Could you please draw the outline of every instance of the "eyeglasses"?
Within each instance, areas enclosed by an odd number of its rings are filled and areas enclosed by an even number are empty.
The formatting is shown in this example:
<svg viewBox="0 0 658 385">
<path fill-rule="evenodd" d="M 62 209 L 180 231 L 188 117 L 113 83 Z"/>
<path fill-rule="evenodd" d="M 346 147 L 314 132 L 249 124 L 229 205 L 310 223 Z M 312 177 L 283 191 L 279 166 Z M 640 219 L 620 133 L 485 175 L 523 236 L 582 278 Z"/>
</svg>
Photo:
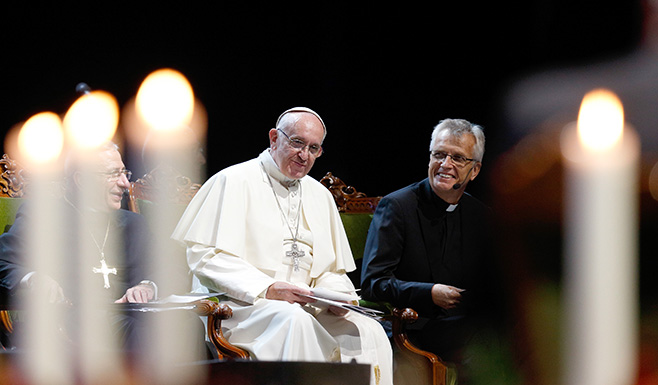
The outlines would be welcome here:
<svg viewBox="0 0 658 385">
<path fill-rule="evenodd" d="M 442 151 L 435 151 L 429 153 L 435 160 L 439 162 L 443 162 L 447 157 L 450 157 L 454 165 L 458 167 L 462 167 L 466 166 L 470 162 L 475 161 L 475 159 L 468 158 L 462 155 L 455 155 Z"/>
<path fill-rule="evenodd" d="M 120 175 L 125 175 L 129 181 L 132 175 L 132 172 L 126 169 L 121 169 L 123 170 L 118 170 L 110 172 L 100 172 L 97 174 L 104 176 L 105 176 L 108 182 L 112 182 L 117 180 L 122 176 Z"/>
<path fill-rule="evenodd" d="M 318 145 L 308 145 L 303 141 L 299 139 L 295 138 L 291 138 L 281 129 L 277 128 L 277 130 L 281 132 L 286 138 L 288 140 L 288 144 L 294 149 L 303 151 L 306 148 L 308 148 L 308 152 L 312 155 L 316 157 L 321 156 L 322 152 L 322 147 Z"/>
</svg>

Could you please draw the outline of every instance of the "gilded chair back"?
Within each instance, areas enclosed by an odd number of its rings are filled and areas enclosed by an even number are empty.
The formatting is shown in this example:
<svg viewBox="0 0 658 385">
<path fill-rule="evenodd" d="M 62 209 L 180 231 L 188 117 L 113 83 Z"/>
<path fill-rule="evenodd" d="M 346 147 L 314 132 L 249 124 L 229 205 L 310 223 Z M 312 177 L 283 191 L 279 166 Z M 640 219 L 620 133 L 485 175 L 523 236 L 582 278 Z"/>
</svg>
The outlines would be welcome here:
<svg viewBox="0 0 658 385">
<path fill-rule="evenodd" d="M 0 233 L 7 232 L 14 222 L 19 206 L 23 203 L 27 188 L 27 183 L 23 168 L 14 160 L 10 158 L 7 154 L 3 154 L 2 158 L 0 158 Z M 5 310 L 0 310 L 0 342 L 3 346 L 10 345 L 9 340 L 9 336 L 13 331 L 12 312 L 6 310 L 9 302 L 7 293 L 3 291 L 0 295 L 0 309 L 4 307 Z"/>
<path fill-rule="evenodd" d="M 454 375 L 442 361 L 435 354 L 419 349 L 409 341 L 405 331 L 405 325 L 416 321 L 418 317 L 417 312 L 410 308 L 394 308 L 388 304 L 361 301 L 361 305 L 378 308 L 382 310 L 391 309 L 385 319 L 391 322 L 393 346 L 395 365 L 394 381 L 395 385 L 410 384 L 423 384 L 440 385 L 448 383 Z M 345 183 L 339 178 L 329 172 L 319 181 L 329 189 L 334 198 L 344 226 L 357 268 L 354 272 L 348 273 L 356 288 L 360 287 L 361 262 L 364 254 L 366 240 L 370 224 L 377 206 L 382 197 L 370 197 Z"/>
</svg>

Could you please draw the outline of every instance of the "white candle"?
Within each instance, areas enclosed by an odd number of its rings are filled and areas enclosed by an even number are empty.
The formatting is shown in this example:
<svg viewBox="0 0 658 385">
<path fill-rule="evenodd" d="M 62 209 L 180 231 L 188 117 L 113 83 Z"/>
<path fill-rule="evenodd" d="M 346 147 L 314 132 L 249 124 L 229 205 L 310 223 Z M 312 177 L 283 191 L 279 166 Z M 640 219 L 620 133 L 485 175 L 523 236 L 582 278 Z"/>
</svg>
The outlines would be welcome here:
<svg viewBox="0 0 658 385">
<path fill-rule="evenodd" d="M 136 111 L 142 121 L 149 129 L 149 151 L 144 154 L 146 163 L 153 165 L 172 178 L 177 171 L 184 175 L 191 168 L 192 160 L 179 155 L 194 139 L 186 129 L 191 121 L 195 102 L 192 87 L 183 74 L 171 69 L 160 69 L 148 75 L 142 83 L 135 98 Z M 195 383 L 203 374 L 191 367 L 183 367 L 176 363 L 204 359 L 196 356 L 194 347 L 197 337 L 189 330 L 180 326 L 173 317 L 158 317 L 152 319 L 153 323 L 149 328 L 152 334 L 148 343 L 149 353 L 143 357 L 142 367 L 156 383 Z M 156 227 L 151 229 L 154 234 L 151 252 L 154 275 L 160 291 L 166 293 L 174 292 L 179 294 L 191 290 L 190 286 L 171 279 L 178 276 L 176 270 L 185 256 L 180 250 L 172 247 L 171 233 L 180 218 L 180 213 L 168 200 L 167 192 L 173 190 L 172 181 L 165 177 L 152 180 L 154 187 L 152 199 L 159 208 L 150 212 L 150 223 Z"/>
<path fill-rule="evenodd" d="M 57 114 L 50 112 L 41 112 L 28 119 L 21 128 L 17 138 L 20 160 L 29 176 L 28 194 L 30 215 L 26 235 L 26 251 L 25 258 L 30 270 L 51 277 L 57 277 L 62 270 L 63 251 L 61 245 L 61 237 L 58 231 L 63 220 L 53 205 L 53 183 L 61 177 L 61 164 L 59 160 L 63 145 L 62 123 Z M 22 358 L 23 373 L 33 384 L 70 383 L 74 382 L 71 370 L 72 366 L 72 358 L 62 346 L 61 336 L 55 334 L 52 327 L 43 327 L 44 318 L 43 313 L 47 311 L 47 321 L 52 325 L 61 325 L 65 320 L 66 309 L 63 305 L 44 308 L 44 293 L 35 289 L 27 292 L 22 305 L 28 313 L 24 343 L 28 348 Z"/>
<path fill-rule="evenodd" d="M 577 124 L 565 127 L 561 140 L 565 171 L 564 252 L 564 295 L 563 384 L 583 385 L 630 384 L 635 383 L 636 371 L 638 299 L 637 286 L 638 166 L 640 147 L 637 135 L 629 125 L 624 125 L 622 104 L 613 93 L 605 90 L 596 90 L 587 94 L 583 100 Z"/>
<path fill-rule="evenodd" d="M 84 383 L 96 383 L 105 381 L 110 372 L 115 382 L 120 383 L 125 375 L 125 369 L 118 353 L 119 342 L 108 328 L 98 326 L 105 324 L 103 318 L 108 316 L 97 309 L 104 305 L 97 300 L 104 297 L 104 289 L 95 278 L 85 273 L 77 275 L 78 302 L 74 308 L 77 323 L 74 327 L 79 338 L 77 346 L 78 374 Z M 68 141 L 71 145 L 71 152 L 68 156 L 68 173 L 72 175 L 78 172 L 83 175 L 98 172 L 97 158 L 102 144 L 112 139 L 117 129 L 119 108 L 115 97 L 104 91 L 93 91 L 78 98 L 69 108 L 64 118 L 64 126 Z M 101 257 L 98 246 L 94 244 L 93 234 L 102 234 L 110 229 L 91 220 L 93 213 L 90 209 L 97 201 L 99 192 L 98 179 L 79 178 L 79 191 L 70 198 L 78 214 L 78 240 L 77 265 L 87 267 L 89 259 L 98 261 L 95 266 L 100 266 Z"/>
</svg>

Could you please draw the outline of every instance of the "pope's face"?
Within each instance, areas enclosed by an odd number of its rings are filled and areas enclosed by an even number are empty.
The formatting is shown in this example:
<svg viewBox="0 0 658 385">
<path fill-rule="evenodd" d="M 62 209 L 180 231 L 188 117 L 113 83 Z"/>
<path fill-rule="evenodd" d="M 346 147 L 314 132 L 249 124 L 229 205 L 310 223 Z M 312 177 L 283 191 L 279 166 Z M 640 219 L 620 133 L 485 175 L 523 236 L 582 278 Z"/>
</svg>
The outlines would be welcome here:
<svg viewBox="0 0 658 385">
<path fill-rule="evenodd" d="M 300 117 L 294 124 L 283 129 L 290 139 L 275 128 L 269 131 L 271 155 L 281 171 L 285 176 L 291 179 L 299 179 L 307 175 L 310 171 L 317 157 L 321 155 L 321 150 L 318 154 L 314 155 L 309 152 L 309 146 L 321 146 L 324 134 L 324 129 L 321 122 L 313 114 L 307 113 L 299 113 Z M 306 146 L 300 149 L 294 148 L 291 144 L 291 140 L 304 142 Z"/>
<path fill-rule="evenodd" d="M 463 192 L 468 181 L 475 179 L 479 172 L 481 166 L 480 162 L 472 161 L 461 167 L 455 164 L 451 156 L 454 155 L 460 155 L 467 158 L 473 158 L 473 151 L 476 141 L 474 135 L 463 135 L 460 137 L 453 136 L 449 131 L 443 130 L 437 135 L 431 146 L 431 152 L 443 152 L 451 155 L 442 160 L 437 160 L 434 156 L 430 155 L 430 159 L 428 171 L 429 182 L 433 191 L 446 202 L 453 204 L 457 203 Z M 462 184 L 460 188 L 454 190 L 453 186 L 458 183 Z"/>
</svg>

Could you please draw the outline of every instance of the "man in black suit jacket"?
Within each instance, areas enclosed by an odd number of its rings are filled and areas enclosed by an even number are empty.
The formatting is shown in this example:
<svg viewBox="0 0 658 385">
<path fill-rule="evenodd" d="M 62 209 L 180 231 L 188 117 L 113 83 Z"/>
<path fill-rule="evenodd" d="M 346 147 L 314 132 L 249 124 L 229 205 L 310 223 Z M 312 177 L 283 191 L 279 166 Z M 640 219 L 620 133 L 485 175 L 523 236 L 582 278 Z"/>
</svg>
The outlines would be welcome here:
<svg viewBox="0 0 658 385">
<path fill-rule="evenodd" d="M 37 221 L 43 220 L 42 213 L 34 212 L 36 203 L 29 200 L 18 211 L 14 225 L 8 231 L 0 236 L 0 292 L 3 296 L 2 303 L 12 303 L 20 308 L 19 300 L 25 298 L 34 303 L 68 304 L 77 310 L 82 302 L 82 295 L 92 293 L 94 302 L 101 311 L 107 311 L 111 303 L 145 303 L 157 297 L 157 286 L 150 280 L 148 255 L 150 232 L 144 219 L 141 215 L 120 209 L 123 193 L 129 186 L 130 171 L 126 170 L 117 147 L 114 143 L 107 143 L 86 157 L 82 163 L 75 161 L 74 156 L 69 157 L 64 198 L 54 198 L 49 206 L 51 213 L 59 218 L 60 222 L 52 231 L 56 234 L 48 253 L 39 254 L 39 260 L 27 258 Z M 136 321 L 132 315 L 115 312 L 102 318 L 126 346 L 131 349 L 139 345 L 138 339 L 143 333 L 140 329 L 146 327 L 145 323 Z M 76 341 L 79 330 L 76 322 L 66 323 L 61 329 L 72 341 Z M 18 344 L 21 332 L 19 324 L 11 343 Z M 67 315 L 73 322 L 75 311 L 69 311 Z M 54 258 L 60 258 L 53 265 Z"/>
<path fill-rule="evenodd" d="M 157 288 L 153 282 L 147 280 L 147 250 L 150 234 L 144 218 L 140 215 L 119 208 L 124 191 L 128 189 L 130 172 L 126 170 L 116 145 L 109 143 L 87 161 L 88 170 L 73 169 L 68 176 L 64 198 L 53 200 L 53 212 L 62 219 L 62 227 L 52 230 L 57 232 L 62 248 L 66 250 L 66 267 L 54 273 L 41 271 L 39 262 L 31 266 L 25 257 L 30 230 L 41 213 L 31 213 L 34 206 L 29 202 L 20 208 L 14 224 L 7 233 L 0 235 L 0 285 L 13 297 L 20 289 L 33 290 L 42 290 L 41 294 L 50 302 L 66 302 L 75 297 L 80 286 L 80 278 L 77 274 L 89 275 L 90 280 L 103 288 L 104 298 L 119 302 L 147 302 L 155 297 Z M 98 272 L 104 262 L 109 270 L 117 270 L 107 274 Z M 89 188 L 86 199 L 82 199 L 82 184 Z M 90 249 L 93 255 L 79 256 Z M 85 250 L 85 243 L 92 246 Z"/>
<path fill-rule="evenodd" d="M 378 205 L 369 230 L 363 261 L 361 290 L 363 298 L 388 302 L 397 307 L 411 307 L 419 313 L 419 321 L 408 327 L 407 334 L 414 343 L 421 348 L 435 353 L 445 360 L 458 363 L 463 360 L 463 348 L 476 329 L 477 315 L 486 311 L 482 299 L 482 291 L 489 289 L 487 276 L 492 254 L 488 248 L 487 220 L 489 209 L 481 202 L 464 191 L 468 183 L 477 177 L 481 169 L 485 138 L 481 127 L 460 119 L 445 119 L 435 127 L 431 139 L 428 178 L 385 196 Z"/>
</svg>

